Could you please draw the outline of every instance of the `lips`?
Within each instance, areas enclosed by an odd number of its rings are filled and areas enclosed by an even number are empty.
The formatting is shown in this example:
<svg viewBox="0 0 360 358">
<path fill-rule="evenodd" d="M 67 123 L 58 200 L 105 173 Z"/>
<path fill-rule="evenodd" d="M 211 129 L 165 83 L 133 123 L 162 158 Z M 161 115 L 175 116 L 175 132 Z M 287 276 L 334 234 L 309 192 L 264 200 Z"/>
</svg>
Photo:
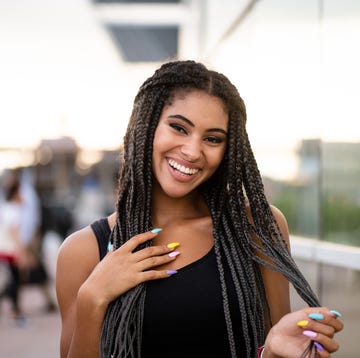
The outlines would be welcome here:
<svg viewBox="0 0 360 358">
<path fill-rule="evenodd" d="M 168 162 L 170 166 L 178 171 L 183 174 L 190 176 L 195 174 L 199 172 L 199 169 L 191 168 L 185 166 L 178 163 L 172 159 L 171 158 Z"/>
</svg>

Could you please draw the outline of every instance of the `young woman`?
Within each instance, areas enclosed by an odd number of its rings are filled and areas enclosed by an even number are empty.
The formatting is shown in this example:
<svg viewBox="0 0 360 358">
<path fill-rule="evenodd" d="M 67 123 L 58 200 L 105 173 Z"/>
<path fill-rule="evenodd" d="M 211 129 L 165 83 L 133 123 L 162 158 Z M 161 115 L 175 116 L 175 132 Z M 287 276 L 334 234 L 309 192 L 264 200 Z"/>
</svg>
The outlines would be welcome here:
<svg viewBox="0 0 360 358">
<path fill-rule="evenodd" d="M 269 205 L 265 197 L 261 178 L 245 130 L 246 114 L 244 104 L 236 89 L 225 76 L 192 61 L 174 61 L 162 65 L 141 87 L 135 99 L 133 110 L 124 140 L 123 159 L 120 174 L 118 199 L 115 213 L 73 234 L 65 240 L 59 252 L 57 271 L 57 293 L 62 318 L 61 357 L 124 357 L 159 358 L 180 357 L 184 358 L 217 357 L 300 357 L 308 349 L 311 356 L 327 357 L 339 348 L 332 336 L 343 328 L 338 313 L 321 306 L 291 257 L 286 220 L 279 210 Z M 289 281 L 310 307 L 290 314 Z M 106 252 L 107 245 L 113 246 Z"/>
</svg>

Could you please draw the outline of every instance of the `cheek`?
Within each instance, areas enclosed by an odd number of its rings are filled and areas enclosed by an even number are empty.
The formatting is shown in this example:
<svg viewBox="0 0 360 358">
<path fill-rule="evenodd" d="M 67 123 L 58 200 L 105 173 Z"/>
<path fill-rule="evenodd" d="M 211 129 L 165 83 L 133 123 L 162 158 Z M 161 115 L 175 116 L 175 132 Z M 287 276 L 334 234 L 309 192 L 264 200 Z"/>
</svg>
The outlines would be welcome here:
<svg viewBox="0 0 360 358">
<path fill-rule="evenodd" d="M 153 165 L 152 163 L 153 170 L 159 167 L 161 160 L 163 157 L 164 153 L 169 150 L 170 146 L 171 146 L 171 142 L 168 137 L 170 137 L 160 128 L 158 128 L 155 132 L 154 137 L 153 144 L 152 161 Z"/>
<path fill-rule="evenodd" d="M 160 128 L 158 129 L 157 129 L 154 136 L 153 147 L 153 153 L 152 155 L 153 159 L 155 158 L 167 148 L 169 144 L 168 145 L 169 140 L 166 138 L 168 137 L 165 132 L 161 130 L 161 128 Z"/>
<path fill-rule="evenodd" d="M 154 135 L 153 144 L 153 158 L 156 151 L 157 152 L 159 150 L 159 146 L 161 142 L 161 137 L 162 137 L 161 133 L 161 129 L 158 127 L 155 131 Z"/>
<path fill-rule="evenodd" d="M 225 153 L 225 149 L 222 149 L 217 152 L 212 154 L 210 157 L 210 165 L 216 169 L 220 164 L 223 158 Z"/>
</svg>

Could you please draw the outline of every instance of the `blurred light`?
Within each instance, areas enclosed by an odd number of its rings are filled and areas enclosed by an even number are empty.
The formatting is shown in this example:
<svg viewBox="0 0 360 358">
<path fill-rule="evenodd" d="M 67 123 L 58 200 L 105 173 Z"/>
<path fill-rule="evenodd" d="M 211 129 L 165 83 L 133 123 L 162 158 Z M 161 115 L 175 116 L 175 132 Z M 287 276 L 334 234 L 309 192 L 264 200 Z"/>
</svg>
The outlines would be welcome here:
<svg viewBox="0 0 360 358">
<path fill-rule="evenodd" d="M 81 170 L 86 170 L 88 169 L 95 164 L 101 161 L 103 157 L 103 153 L 99 151 L 93 150 L 81 150 L 78 154 L 76 160 L 76 166 Z"/>
<path fill-rule="evenodd" d="M 51 148 L 47 145 L 42 145 L 37 151 L 36 156 L 37 162 L 41 165 L 46 165 L 52 160 L 53 156 L 53 152 Z"/>
<path fill-rule="evenodd" d="M 13 168 L 30 166 L 34 164 L 34 160 L 35 160 L 33 151 L 27 150 L 3 150 L 1 151 L 0 152 L 0 173 L 6 169 L 13 169 Z"/>
</svg>

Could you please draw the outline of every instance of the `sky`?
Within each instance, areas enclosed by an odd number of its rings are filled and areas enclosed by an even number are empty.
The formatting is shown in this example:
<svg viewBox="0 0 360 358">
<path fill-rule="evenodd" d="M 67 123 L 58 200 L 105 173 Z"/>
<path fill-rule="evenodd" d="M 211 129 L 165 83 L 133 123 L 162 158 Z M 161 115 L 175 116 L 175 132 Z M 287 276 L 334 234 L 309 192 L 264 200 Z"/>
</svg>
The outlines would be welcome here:
<svg viewBox="0 0 360 358">
<path fill-rule="evenodd" d="M 88 1 L 84 0 L 0 0 L 0 96 L 2 104 L 0 108 L 0 117 L 5 126 L 0 132 L 0 147 L 33 147 L 43 138 L 55 138 L 65 134 L 75 137 L 79 145 L 89 148 L 112 148 L 120 146 L 131 108 L 133 98 L 140 83 L 153 68 L 140 65 L 133 69 L 128 68 L 122 61 L 110 39 L 94 15 Z"/>
</svg>

